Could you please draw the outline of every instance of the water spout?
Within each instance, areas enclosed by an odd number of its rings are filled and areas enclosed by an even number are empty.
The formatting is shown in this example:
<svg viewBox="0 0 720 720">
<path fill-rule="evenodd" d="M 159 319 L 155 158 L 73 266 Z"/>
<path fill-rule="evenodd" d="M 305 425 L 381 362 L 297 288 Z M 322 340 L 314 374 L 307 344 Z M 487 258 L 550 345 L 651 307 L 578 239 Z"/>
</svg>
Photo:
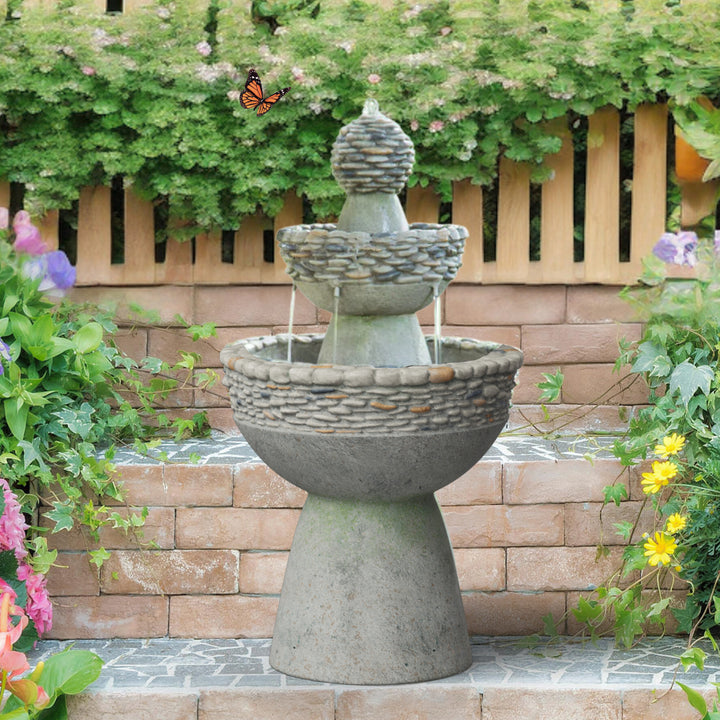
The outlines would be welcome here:
<svg viewBox="0 0 720 720">
<path fill-rule="evenodd" d="M 287 362 L 292 362 L 292 337 L 295 307 L 296 285 L 294 281 L 292 285 L 291 295 L 287 341 Z"/>
<path fill-rule="evenodd" d="M 440 365 L 440 353 L 441 331 L 441 305 L 440 300 L 439 285 L 435 284 L 433 288 L 434 308 L 434 361 L 436 365 Z"/>
</svg>

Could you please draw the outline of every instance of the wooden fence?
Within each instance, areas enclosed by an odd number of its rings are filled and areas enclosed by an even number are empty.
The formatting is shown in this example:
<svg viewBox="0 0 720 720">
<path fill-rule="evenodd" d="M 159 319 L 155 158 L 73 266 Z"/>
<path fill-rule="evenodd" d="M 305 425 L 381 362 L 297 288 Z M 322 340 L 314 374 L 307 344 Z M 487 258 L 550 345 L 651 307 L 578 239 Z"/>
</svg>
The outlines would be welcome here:
<svg viewBox="0 0 720 720">
<path fill-rule="evenodd" d="M 540 187 L 540 239 L 539 260 L 530 260 L 531 190 L 528 168 L 505 158 L 500 159 L 497 192 L 496 256 L 492 262 L 484 258 L 483 188 L 465 181 L 453 183 L 452 222 L 467 226 L 469 233 L 463 264 L 456 281 L 469 283 L 572 284 L 590 283 L 617 284 L 633 283 L 640 274 L 642 257 L 649 253 L 665 228 L 668 175 L 666 164 L 668 136 L 667 109 L 663 104 L 638 107 L 635 117 L 629 259 L 621 262 L 619 236 L 620 214 L 620 117 L 616 109 L 604 109 L 589 117 L 588 135 L 595 139 L 587 149 L 584 206 L 584 260 L 574 261 L 574 152 L 571 134 L 565 131 L 562 150 L 548 159 L 555 175 Z M 79 202 L 77 242 L 77 285 L 236 284 L 289 283 L 282 260 L 276 250 L 272 261 L 266 260 L 264 231 L 268 221 L 259 215 L 245 217 L 234 234 L 233 262 L 223 262 L 221 233 L 200 234 L 193 243 L 168 240 L 164 261 L 156 262 L 153 206 L 125 190 L 124 219 L 124 263 L 111 262 L 111 190 L 107 187 L 83 188 Z M 711 183 L 683 185 L 683 223 L 689 226 L 712 210 L 717 185 Z M 438 222 L 440 201 L 432 189 L 415 187 L 407 192 L 406 212 L 410 222 Z M 282 211 L 272 220 L 274 230 L 302 222 L 302 201 L 295 193 L 287 195 Z M 50 245 L 58 246 L 58 212 L 53 212 L 41 221 L 43 232 Z M 0 183 L 0 206 L 9 206 L 10 190 L 8 183 Z"/>
</svg>

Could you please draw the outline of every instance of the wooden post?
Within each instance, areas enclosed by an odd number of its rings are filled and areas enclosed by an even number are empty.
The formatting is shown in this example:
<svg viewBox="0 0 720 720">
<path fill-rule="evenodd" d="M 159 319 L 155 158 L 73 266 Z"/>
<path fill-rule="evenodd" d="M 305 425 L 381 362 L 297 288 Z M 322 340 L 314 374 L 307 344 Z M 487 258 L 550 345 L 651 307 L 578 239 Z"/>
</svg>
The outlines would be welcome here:
<svg viewBox="0 0 720 720">
<path fill-rule="evenodd" d="M 263 250 L 264 217 L 258 214 L 243 217 L 240 227 L 235 235 L 234 258 L 234 266 L 235 282 L 251 284 L 263 282 L 263 265 L 264 267 Z M 267 263 L 270 274 L 274 276 L 274 266 Z"/>
<path fill-rule="evenodd" d="M 530 208 L 529 167 L 502 157 L 500 161 L 499 176 L 497 244 L 496 258 L 497 282 L 513 282 L 524 283 L 528 281 L 529 271 L 529 232 Z"/>
<path fill-rule="evenodd" d="M 125 190 L 124 217 L 125 233 L 124 262 L 122 271 L 124 284 L 153 284 L 155 276 L 155 236 L 153 204 L 148 201 L 141 200 L 132 189 Z"/>
<path fill-rule="evenodd" d="M 457 282 L 481 282 L 483 277 L 483 202 L 482 187 L 474 185 L 468 180 L 453 183 L 453 205 L 452 209 L 453 223 L 464 226 L 468 229 L 469 235 L 467 239 L 461 267 L 456 278 Z"/>
<path fill-rule="evenodd" d="M 630 262 L 626 270 L 628 277 L 624 278 L 626 282 L 632 282 L 638 278 L 642 271 L 642 258 L 649 254 L 665 229 L 667 186 L 667 105 L 641 105 L 636 110 L 634 128 L 634 159 L 632 192 Z"/>
<path fill-rule="evenodd" d="M 585 230 L 584 282 L 617 283 L 619 271 L 619 138 L 620 134 L 619 113 L 615 108 L 605 108 L 594 113 L 589 119 L 587 160 Z"/>
<path fill-rule="evenodd" d="M 111 284 L 111 207 L 109 187 L 86 187 L 81 190 L 79 202 L 77 244 L 77 285 L 94 285 Z"/>
<path fill-rule="evenodd" d="M 541 236 L 539 272 L 539 281 L 557 283 L 571 283 L 574 278 L 574 150 L 571 137 L 567 125 L 567 119 L 563 117 L 553 121 L 548 126 L 549 130 L 562 136 L 562 146 L 559 152 L 548 157 L 546 161 L 553 172 L 553 177 L 542 185 L 541 206 Z"/>
<path fill-rule="evenodd" d="M 170 237 L 167 241 L 164 263 L 155 264 L 155 284 L 189 284 L 193 282 L 192 247 L 190 240 L 180 242 Z"/>
<path fill-rule="evenodd" d="M 681 185 L 681 225 L 686 228 L 690 228 L 698 223 L 704 218 L 713 212 L 718 202 L 718 192 L 720 188 L 720 181 L 713 180 L 705 183 L 687 183 Z"/>
<path fill-rule="evenodd" d="M 41 233 L 42 239 L 50 250 L 57 250 L 59 242 L 58 230 L 59 230 L 59 210 L 50 210 L 45 215 L 38 223 L 38 227 Z"/>
<path fill-rule="evenodd" d="M 220 231 L 206 233 L 200 233 L 195 238 L 195 262 L 193 276 L 193 282 L 203 284 L 212 284 L 228 282 L 232 279 L 232 273 L 224 272 L 223 265 L 232 269 L 232 265 L 222 263 L 222 245 Z"/>
<path fill-rule="evenodd" d="M 286 194 L 282 208 L 273 221 L 275 237 L 274 258 L 272 276 L 268 272 L 269 281 L 276 283 L 289 283 L 290 279 L 286 271 L 286 265 L 280 254 L 277 239 L 277 233 L 279 229 L 293 225 L 302 224 L 303 219 L 302 202 L 302 197 L 292 190 Z"/>
<path fill-rule="evenodd" d="M 423 188 L 417 185 L 408 189 L 407 193 L 406 208 L 405 212 L 409 223 L 417 222 L 430 223 L 437 223 L 439 215 L 439 198 L 434 191 L 431 186 Z"/>
<path fill-rule="evenodd" d="M 0 181 L 0 207 L 9 208 L 10 202 L 10 182 Z"/>
</svg>

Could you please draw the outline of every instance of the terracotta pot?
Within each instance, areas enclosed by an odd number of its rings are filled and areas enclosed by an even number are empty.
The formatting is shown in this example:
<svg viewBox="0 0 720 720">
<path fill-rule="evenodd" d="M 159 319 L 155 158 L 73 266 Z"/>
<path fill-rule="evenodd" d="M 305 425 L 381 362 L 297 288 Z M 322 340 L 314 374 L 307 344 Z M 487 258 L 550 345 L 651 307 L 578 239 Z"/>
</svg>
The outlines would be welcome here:
<svg viewBox="0 0 720 720">
<path fill-rule="evenodd" d="M 697 183 L 702 182 L 703 176 L 710 163 L 708 159 L 700 156 L 697 152 L 681 135 L 676 124 L 675 129 L 675 170 L 678 181 L 688 183 Z M 704 96 L 697 99 L 705 108 L 709 110 L 714 108 L 711 102 Z"/>
</svg>

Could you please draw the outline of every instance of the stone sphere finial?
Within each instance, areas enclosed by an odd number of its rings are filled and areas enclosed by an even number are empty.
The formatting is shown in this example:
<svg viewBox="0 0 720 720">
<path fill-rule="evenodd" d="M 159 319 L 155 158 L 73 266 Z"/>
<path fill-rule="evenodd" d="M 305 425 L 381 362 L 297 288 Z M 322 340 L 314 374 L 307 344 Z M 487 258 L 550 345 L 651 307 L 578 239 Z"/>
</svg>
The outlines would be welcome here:
<svg viewBox="0 0 720 720">
<path fill-rule="evenodd" d="M 371 98 L 366 101 L 361 116 L 342 128 L 333 146 L 331 160 L 333 175 L 347 194 L 358 193 L 387 193 L 398 194 L 407 182 L 414 160 L 414 148 L 411 140 L 394 121 L 380 113 L 377 101 Z"/>
</svg>

